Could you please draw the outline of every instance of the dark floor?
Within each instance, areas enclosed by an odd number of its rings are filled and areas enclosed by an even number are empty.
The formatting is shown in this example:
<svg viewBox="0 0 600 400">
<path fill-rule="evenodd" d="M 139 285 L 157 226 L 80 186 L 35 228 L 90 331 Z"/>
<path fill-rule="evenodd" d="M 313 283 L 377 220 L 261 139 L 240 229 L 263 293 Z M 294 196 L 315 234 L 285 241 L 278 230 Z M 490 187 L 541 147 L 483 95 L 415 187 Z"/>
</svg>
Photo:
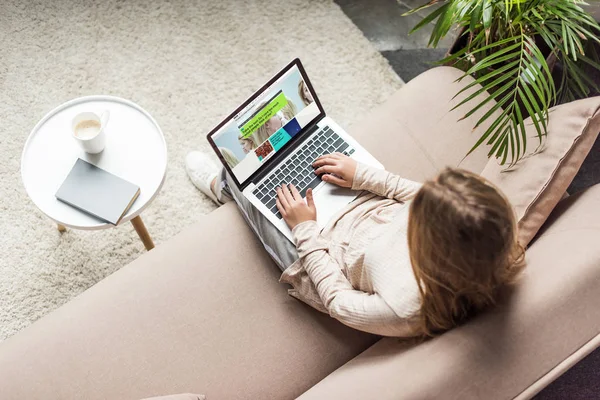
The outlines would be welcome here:
<svg viewBox="0 0 600 400">
<path fill-rule="evenodd" d="M 432 28 L 424 28 L 410 35 L 409 32 L 422 18 L 428 14 L 428 10 L 408 16 L 401 16 L 406 12 L 421 4 L 424 0 L 403 0 L 402 2 L 394 0 L 335 0 L 336 2 L 371 42 L 388 60 L 398 75 L 407 82 L 422 72 L 432 67 L 434 62 L 442 58 L 453 41 L 454 37 L 445 38 L 440 44 L 439 49 L 426 49 Z"/>
<path fill-rule="evenodd" d="M 415 15 L 402 17 L 402 14 L 414 7 L 424 4 L 426 0 L 334 0 L 389 62 L 398 75 L 406 82 L 433 66 L 434 62 L 442 58 L 452 43 L 453 38 L 446 38 L 437 49 L 428 49 L 427 45 L 431 27 L 409 36 L 408 32 L 423 16 L 427 15 L 427 10 Z M 535 400 L 582 399 L 600 399 L 600 349 L 597 349 L 537 395 Z M 568 190 L 571 194 L 600 182 L 600 136 Z M 592 10 L 596 19 L 600 19 L 600 4 L 596 4 Z"/>
</svg>

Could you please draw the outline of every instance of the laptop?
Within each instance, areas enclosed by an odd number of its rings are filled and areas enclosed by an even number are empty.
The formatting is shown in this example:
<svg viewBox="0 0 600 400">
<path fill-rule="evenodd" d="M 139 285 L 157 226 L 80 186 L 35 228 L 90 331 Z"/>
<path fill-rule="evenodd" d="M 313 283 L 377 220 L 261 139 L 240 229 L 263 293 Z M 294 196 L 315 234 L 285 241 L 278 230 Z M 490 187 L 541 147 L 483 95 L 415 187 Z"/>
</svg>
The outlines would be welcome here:
<svg viewBox="0 0 600 400">
<path fill-rule="evenodd" d="M 304 197 L 308 188 L 312 188 L 317 212 L 317 223 L 321 228 L 339 211 L 357 196 L 357 192 L 322 181 L 314 172 L 312 162 L 321 155 L 339 152 L 368 165 L 384 168 L 379 162 L 333 120 L 327 116 L 299 59 L 295 59 L 257 91 L 208 134 L 208 141 L 238 188 L 251 203 L 293 243 L 291 232 L 278 210 L 276 204 L 276 187 L 284 184 L 294 184 Z"/>
</svg>

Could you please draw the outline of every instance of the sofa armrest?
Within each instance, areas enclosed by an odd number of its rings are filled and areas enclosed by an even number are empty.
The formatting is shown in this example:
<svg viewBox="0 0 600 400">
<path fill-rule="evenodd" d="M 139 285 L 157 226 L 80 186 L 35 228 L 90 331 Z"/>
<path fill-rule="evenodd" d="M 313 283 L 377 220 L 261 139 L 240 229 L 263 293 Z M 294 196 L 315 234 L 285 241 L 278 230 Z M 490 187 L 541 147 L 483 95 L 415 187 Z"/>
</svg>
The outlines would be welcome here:
<svg viewBox="0 0 600 400">
<path fill-rule="evenodd" d="M 527 267 L 521 281 L 498 307 L 435 339 L 416 345 L 385 338 L 330 375 L 302 396 L 302 400 L 329 398 L 425 399 L 435 398 L 454 399 L 507 399 L 517 397 L 537 381 L 536 390 L 540 390 L 547 374 L 551 375 L 553 368 L 600 334 L 600 248 L 597 243 L 600 236 L 600 184 L 561 201 L 526 255 Z M 536 391 L 526 391 L 524 398 L 532 396 Z"/>
</svg>

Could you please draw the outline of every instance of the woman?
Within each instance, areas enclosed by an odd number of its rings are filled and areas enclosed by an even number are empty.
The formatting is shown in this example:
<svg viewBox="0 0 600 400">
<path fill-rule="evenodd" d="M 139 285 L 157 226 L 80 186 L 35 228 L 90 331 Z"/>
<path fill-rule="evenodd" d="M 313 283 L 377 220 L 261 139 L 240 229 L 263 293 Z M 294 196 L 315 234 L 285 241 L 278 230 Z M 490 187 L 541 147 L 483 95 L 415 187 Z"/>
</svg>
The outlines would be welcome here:
<svg viewBox="0 0 600 400">
<path fill-rule="evenodd" d="M 273 134 L 287 124 L 290 120 L 294 118 L 297 112 L 297 109 L 293 102 L 292 102 L 286 98 L 287 104 L 261 126 L 257 130 L 252 136 L 254 137 L 258 146 L 264 142 Z M 262 103 L 258 108 L 259 109 L 263 107 L 266 103 Z"/>
<path fill-rule="evenodd" d="M 292 185 L 277 187 L 277 205 L 284 219 L 292 230 L 294 245 L 286 240 L 236 189 L 235 185 L 227 183 L 228 177 L 222 172 L 218 181 L 216 168 L 202 153 L 191 153 L 196 155 L 188 160 L 188 169 L 199 171 L 194 181 L 198 187 L 216 202 L 226 202 L 229 193 L 238 204 L 250 225 L 283 271 L 281 281 L 292 285 L 291 295 L 353 328 L 384 336 L 407 337 L 415 336 L 428 337 L 434 336 L 461 324 L 475 314 L 495 304 L 503 287 L 512 283 L 522 269 L 523 250 L 517 241 L 515 216 L 507 200 L 494 186 L 477 175 L 459 169 L 445 169 L 433 180 L 420 184 L 404 179 L 389 172 L 365 165 L 339 153 L 323 156 L 314 161 L 315 172 L 326 182 L 360 191 L 360 195 L 321 230 L 316 223 L 317 210 L 311 190 L 307 191 L 306 202 Z"/>
<path fill-rule="evenodd" d="M 309 89 L 308 88 L 304 81 L 301 79 L 298 84 L 298 93 L 304 104 L 307 106 L 314 101 Z"/>
<path fill-rule="evenodd" d="M 248 138 L 244 137 L 241 135 L 238 136 L 238 141 L 241 147 L 244 154 L 247 154 L 258 147 L 256 142 L 254 140 L 253 136 L 248 137 Z"/>
<path fill-rule="evenodd" d="M 262 143 L 268 139 L 272 134 L 276 132 L 284 126 L 289 120 L 284 117 L 283 113 L 280 111 L 274 115 L 261 126 L 257 130 L 252 136 L 258 139 Z"/>
<path fill-rule="evenodd" d="M 219 150 L 225 160 L 232 169 L 239 163 L 239 159 L 236 156 L 230 149 L 223 147 L 219 147 Z M 247 152 L 244 153 L 247 154 Z"/>
</svg>

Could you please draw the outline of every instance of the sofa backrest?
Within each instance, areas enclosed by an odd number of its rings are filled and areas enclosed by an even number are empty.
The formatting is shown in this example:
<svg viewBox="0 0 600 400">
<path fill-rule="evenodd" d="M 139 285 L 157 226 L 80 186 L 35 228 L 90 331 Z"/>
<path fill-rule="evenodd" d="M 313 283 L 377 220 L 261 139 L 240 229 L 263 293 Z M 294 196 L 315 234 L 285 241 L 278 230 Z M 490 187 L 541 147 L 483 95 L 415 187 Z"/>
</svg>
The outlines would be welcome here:
<svg viewBox="0 0 600 400">
<path fill-rule="evenodd" d="M 455 81 L 464 74 L 460 70 L 450 67 L 439 67 L 427 71 L 410 81 L 384 103 L 348 129 L 349 133 L 381 161 L 385 168 L 412 180 L 421 181 L 432 177 L 445 166 L 458 166 L 480 174 L 487 163 L 487 149 L 480 147 L 464 160 L 463 159 L 477 139 L 502 111 L 498 110 L 477 129 L 473 130 L 477 120 L 495 105 L 493 99 L 470 117 L 462 121 L 458 121 L 473 105 L 489 96 L 485 91 L 470 103 L 453 111 L 449 110 L 481 86 L 477 86 L 453 99 L 458 91 L 473 80 L 470 76 L 463 79 L 460 83 Z"/>
</svg>

